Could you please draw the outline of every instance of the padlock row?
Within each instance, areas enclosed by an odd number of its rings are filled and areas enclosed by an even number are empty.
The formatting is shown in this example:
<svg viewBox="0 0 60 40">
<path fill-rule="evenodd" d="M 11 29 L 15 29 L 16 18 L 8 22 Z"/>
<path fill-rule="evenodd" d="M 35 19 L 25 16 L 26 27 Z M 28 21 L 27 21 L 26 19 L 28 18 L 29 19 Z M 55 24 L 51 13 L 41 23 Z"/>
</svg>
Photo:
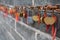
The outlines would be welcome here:
<svg viewBox="0 0 60 40">
<path fill-rule="evenodd" d="M 17 6 L 13 7 L 15 8 L 10 8 L 4 5 L 0 4 L 0 10 L 6 13 L 7 14 L 8 14 L 16 16 L 23 17 L 27 18 L 28 14 L 26 9 L 27 7 L 31 9 L 32 10 L 37 10 L 38 8 L 38 13 L 36 13 L 36 16 L 33 12 L 34 15 L 32 17 L 33 21 L 36 21 L 45 22 L 45 23 L 50 25 L 54 23 L 55 22 L 51 23 L 53 22 L 49 23 L 51 22 L 48 23 L 43 20 L 45 16 L 48 16 L 46 11 L 48 10 L 52 10 L 53 11 L 51 17 L 54 13 L 54 10 L 56 10 L 60 12 L 59 7 L 58 6 L 60 5 L 56 5 L 54 6 L 50 5 L 40 6 L 33 7 L 35 6 L 28 6 L 30 7 L 26 6 L 28 7 L 24 6 L 21 7 Z M 44 14 L 42 18 L 41 15 L 39 11 L 41 10 L 44 10 Z M 51 19 L 50 16 L 49 19 Z M 17 18 L 16 17 L 16 19 L 17 19 Z M 53 18 L 52 17 L 52 19 L 53 19 Z"/>
<path fill-rule="evenodd" d="M 9 15 L 13 16 L 16 20 L 16 22 L 19 21 L 19 18 L 22 17 L 26 19 L 26 24 L 28 24 L 27 21 L 28 21 L 27 18 L 29 17 L 26 9 L 27 8 L 31 9 L 33 12 L 36 12 L 33 10 L 38 10 L 38 11 L 35 15 L 35 13 L 31 13 L 34 15 L 31 16 L 33 21 L 38 23 L 40 26 L 40 23 L 45 23 L 46 25 L 46 31 L 48 32 L 49 27 L 51 26 L 52 28 L 51 33 L 53 37 L 52 36 L 52 40 L 54 40 L 56 36 L 57 27 L 56 29 L 55 26 L 56 21 L 57 23 L 57 18 L 55 14 L 54 16 L 54 11 L 60 12 L 60 7 L 59 9 L 60 4 L 59 6 L 58 4 L 53 6 L 54 5 L 50 5 L 40 6 L 23 6 L 19 7 L 21 6 L 16 6 L 12 8 L 10 8 L 4 5 L 0 4 L 0 11 L 4 12 L 6 15 L 3 16 L 5 16 Z M 46 11 L 48 10 L 52 10 L 51 16 L 48 16 Z M 41 17 L 40 10 L 44 10 L 44 12 L 43 17 Z"/>
</svg>

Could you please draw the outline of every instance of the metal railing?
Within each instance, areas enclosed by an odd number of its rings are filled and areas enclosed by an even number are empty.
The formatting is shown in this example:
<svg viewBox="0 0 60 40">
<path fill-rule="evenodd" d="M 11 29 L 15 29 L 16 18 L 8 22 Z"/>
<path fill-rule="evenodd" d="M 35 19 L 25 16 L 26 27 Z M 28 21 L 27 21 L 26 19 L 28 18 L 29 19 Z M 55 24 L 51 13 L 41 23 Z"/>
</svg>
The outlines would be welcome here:
<svg viewBox="0 0 60 40">
<path fill-rule="evenodd" d="M 26 24 L 21 21 L 16 22 L 16 21 L 13 17 L 9 15 L 6 17 L 2 16 L 6 13 L 4 13 L 0 11 L 0 20 L 1 18 L 0 22 L 1 20 L 4 24 L 4 29 L 5 27 L 7 31 L 8 30 L 11 35 L 13 36 L 14 40 L 52 40 L 52 36 L 46 33 L 42 32 L 41 31 L 30 26 Z M 59 38 L 54 39 L 57 40 L 59 40 Z"/>
</svg>

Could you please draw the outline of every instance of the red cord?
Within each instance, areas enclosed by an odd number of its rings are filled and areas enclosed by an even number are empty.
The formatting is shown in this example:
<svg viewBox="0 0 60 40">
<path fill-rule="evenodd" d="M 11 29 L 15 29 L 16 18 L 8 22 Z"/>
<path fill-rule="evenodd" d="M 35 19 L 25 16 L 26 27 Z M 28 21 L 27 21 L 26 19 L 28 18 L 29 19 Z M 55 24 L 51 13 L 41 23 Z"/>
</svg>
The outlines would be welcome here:
<svg viewBox="0 0 60 40">
<path fill-rule="evenodd" d="M 57 30 L 55 28 L 54 36 L 53 34 L 52 40 L 55 40 L 56 36 L 56 34 Z"/>
<path fill-rule="evenodd" d="M 40 23 L 40 14 L 38 12 L 38 26 Z"/>
<path fill-rule="evenodd" d="M 53 24 L 52 27 L 52 32 L 51 33 L 53 37 L 55 30 L 55 29 Z"/>
<path fill-rule="evenodd" d="M 19 18 L 18 14 L 15 15 L 16 22 L 18 22 Z"/>
<path fill-rule="evenodd" d="M 51 25 L 46 25 L 46 32 L 48 32 L 49 26 Z"/>
</svg>

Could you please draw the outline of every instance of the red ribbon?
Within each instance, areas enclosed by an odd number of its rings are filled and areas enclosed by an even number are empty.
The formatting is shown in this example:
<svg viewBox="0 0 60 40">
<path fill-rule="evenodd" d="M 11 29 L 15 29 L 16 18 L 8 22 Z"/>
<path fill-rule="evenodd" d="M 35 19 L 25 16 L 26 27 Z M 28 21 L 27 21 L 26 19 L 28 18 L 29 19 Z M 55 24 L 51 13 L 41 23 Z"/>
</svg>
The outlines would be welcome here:
<svg viewBox="0 0 60 40">
<path fill-rule="evenodd" d="M 51 25 L 46 25 L 46 32 L 48 32 L 49 26 Z M 44 14 L 44 18 L 47 17 L 46 11 Z"/>
<path fill-rule="evenodd" d="M 47 15 L 48 14 L 44 13 L 44 17 L 47 17 Z"/>
<path fill-rule="evenodd" d="M 46 25 L 46 32 L 48 32 L 49 26 L 51 25 Z"/>
<path fill-rule="evenodd" d="M 55 28 L 54 34 L 52 40 L 55 40 L 57 31 Z"/>
<path fill-rule="evenodd" d="M 52 32 L 51 33 L 53 37 L 55 30 L 55 29 L 53 24 L 52 27 Z"/>
<path fill-rule="evenodd" d="M 52 37 L 53 35 L 52 40 L 55 40 L 56 36 L 57 29 L 54 28 L 54 25 L 52 25 Z M 56 22 L 56 18 L 57 19 L 55 15 L 53 15 L 53 17 L 55 20 Z"/>
<path fill-rule="evenodd" d="M 25 16 L 26 20 L 26 25 L 28 22 L 27 21 L 27 17 L 28 17 L 26 12 Z"/>
<path fill-rule="evenodd" d="M 6 13 L 2 16 L 7 17 L 8 13 L 8 10 L 6 9 L 5 8 L 3 12 Z"/>
<path fill-rule="evenodd" d="M 5 12 L 5 17 L 9 16 L 8 15 L 8 12 Z"/>
<path fill-rule="evenodd" d="M 10 11 L 10 15 L 14 14 L 13 13 L 13 10 L 12 9 L 8 10 Z"/>
<path fill-rule="evenodd" d="M 26 25 L 28 23 L 27 20 L 28 15 L 26 11 L 24 11 L 25 16 L 26 20 Z"/>
<path fill-rule="evenodd" d="M 18 22 L 19 18 L 19 16 L 17 12 L 15 16 L 16 22 Z"/>
<path fill-rule="evenodd" d="M 40 24 L 40 14 L 38 12 L 38 24 Z"/>
</svg>

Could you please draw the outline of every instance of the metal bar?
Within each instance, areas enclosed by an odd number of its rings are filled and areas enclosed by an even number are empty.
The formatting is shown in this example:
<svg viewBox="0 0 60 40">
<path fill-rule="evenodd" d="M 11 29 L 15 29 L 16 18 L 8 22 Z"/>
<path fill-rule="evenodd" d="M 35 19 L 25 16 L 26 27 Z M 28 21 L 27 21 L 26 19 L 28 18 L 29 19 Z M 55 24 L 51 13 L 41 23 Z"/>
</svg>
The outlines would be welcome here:
<svg viewBox="0 0 60 40">
<path fill-rule="evenodd" d="M 35 5 L 34 0 L 32 0 L 32 6 L 34 6 Z"/>
<path fill-rule="evenodd" d="M 27 24 L 24 23 L 20 21 L 17 22 L 20 24 L 25 26 L 23 27 L 25 27 L 34 31 L 47 37 L 48 39 L 49 37 L 52 38 L 51 35 L 50 35 L 39 30 L 27 25 Z M 8 17 L 13 18 L 11 19 L 16 20 L 14 18 L 8 15 Z M 3 14 L 2 12 L 1 14 Z M 10 24 L 9 26 L 11 26 Z M 7 24 L 8 24 L 8 23 L 7 22 Z"/>
<path fill-rule="evenodd" d="M 5 28 L 5 29 L 11 37 L 13 40 L 15 40 L 15 39 L 10 32 L 6 29 L 4 25 L 3 26 L 2 24 L 3 28 Z"/>
<path fill-rule="evenodd" d="M 15 32 L 17 28 L 16 25 L 16 19 L 15 21 Z"/>
<path fill-rule="evenodd" d="M 39 40 L 37 38 L 37 34 L 39 33 L 35 32 L 35 40 Z"/>
</svg>

